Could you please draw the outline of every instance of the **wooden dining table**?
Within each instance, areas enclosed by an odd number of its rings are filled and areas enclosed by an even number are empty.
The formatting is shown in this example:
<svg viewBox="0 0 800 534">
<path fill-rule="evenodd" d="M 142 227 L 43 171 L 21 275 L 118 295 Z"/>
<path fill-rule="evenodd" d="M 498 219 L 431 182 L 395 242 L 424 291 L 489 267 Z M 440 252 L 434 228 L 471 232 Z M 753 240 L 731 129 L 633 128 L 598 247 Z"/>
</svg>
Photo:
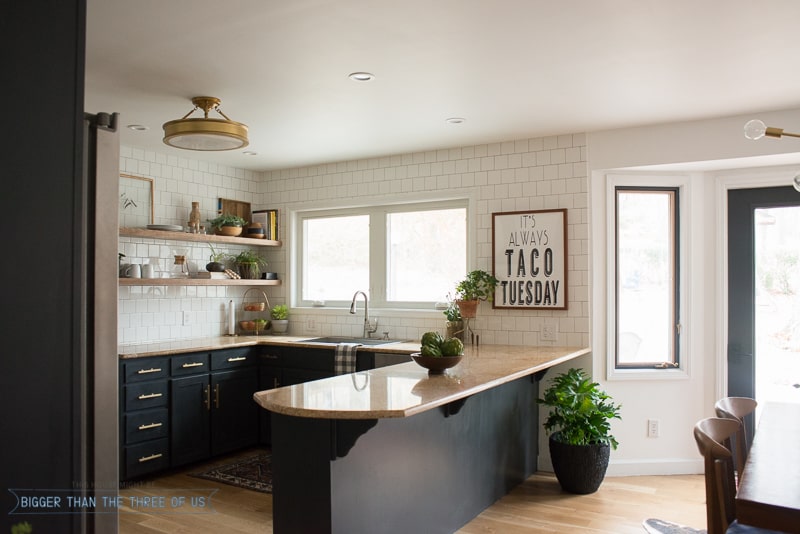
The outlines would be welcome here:
<svg viewBox="0 0 800 534">
<path fill-rule="evenodd" d="M 739 523 L 790 533 L 800 533 L 800 404 L 770 402 L 764 406 L 742 475 L 736 498 L 736 515 Z"/>
</svg>

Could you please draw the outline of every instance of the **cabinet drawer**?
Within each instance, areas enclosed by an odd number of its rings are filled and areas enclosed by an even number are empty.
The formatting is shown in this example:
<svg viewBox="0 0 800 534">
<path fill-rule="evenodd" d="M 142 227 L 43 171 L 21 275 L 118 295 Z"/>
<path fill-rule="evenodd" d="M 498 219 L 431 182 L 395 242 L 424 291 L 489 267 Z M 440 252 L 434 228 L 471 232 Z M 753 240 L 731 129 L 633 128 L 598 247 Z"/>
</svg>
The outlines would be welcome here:
<svg viewBox="0 0 800 534">
<path fill-rule="evenodd" d="M 149 440 L 168 437 L 169 419 L 167 407 L 159 409 L 149 410 L 126 414 L 125 419 L 125 443 L 129 445 Z"/>
<path fill-rule="evenodd" d="M 256 358 L 251 349 L 248 347 L 244 348 L 212 352 L 211 357 L 211 370 L 220 370 L 244 367 L 255 365 Z"/>
<path fill-rule="evenodd" d="M 130 361 L 125 361 L 122 365 L 124 382 L 129 383 L 145 381 L 168 377 L 169 371 L 168 360 L 165 358 L 143 358 Z"/>
<path fill-rule="evenodd" d="M 168 384 L 166 380 L 137 384 L 125 385 L 125 410 L 128 411 L 160 407 L 168 404 Z"/>
<path fill-rule="evenodd" d="M 259 362 L 261 366 L 278 367 L 282 367 L 283 363 L 285 360 L 280 353 L 272 351 L 262 352 L 259 356 Z"/>
<path fill-rule="evenodd" d="M 164 438 L 125 447 L 124 453 L 125 459 L 125 478 L 131 478 L 165 469 L 169 466 L 169 450 L 168 439 Z"/>
<path fill-rule="evenodd" d="M 192 353 L 179 356 L 173 356 L 171 359 L 171 372 L 172 376 L 182 376 L 194 374 L 205 373 L 209 372 L 209 357 L 208 353 Z"/>
</svg>

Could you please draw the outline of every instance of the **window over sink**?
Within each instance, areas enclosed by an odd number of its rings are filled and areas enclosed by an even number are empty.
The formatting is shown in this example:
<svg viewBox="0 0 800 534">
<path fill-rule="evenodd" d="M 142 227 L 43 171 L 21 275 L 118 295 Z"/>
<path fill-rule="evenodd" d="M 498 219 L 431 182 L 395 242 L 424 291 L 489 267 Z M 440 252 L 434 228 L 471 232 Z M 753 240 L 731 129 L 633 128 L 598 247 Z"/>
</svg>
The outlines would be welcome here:
<svg viewBox="0 0 800 534">
<path fill-rule="evenodd" d="M 434 303 L 444 301 L 467 269 L 468 199 L 297 212 L 296 302 L 301 306 L 313 306 L 323 302 L 328 306 L 348 307 L 356 291 L 367 291 L 370 308 L 433 309 Z"/>
</svg>

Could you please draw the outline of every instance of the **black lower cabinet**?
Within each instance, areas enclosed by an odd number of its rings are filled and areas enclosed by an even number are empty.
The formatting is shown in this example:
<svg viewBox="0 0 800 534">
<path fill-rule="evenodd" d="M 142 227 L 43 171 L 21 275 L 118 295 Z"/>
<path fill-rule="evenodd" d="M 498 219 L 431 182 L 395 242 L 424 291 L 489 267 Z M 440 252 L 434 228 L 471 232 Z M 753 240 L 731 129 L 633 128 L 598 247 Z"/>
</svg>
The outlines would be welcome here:
<svg viewBox="0 0 800 534">
<path fill-rule="evenodd" d="M 172 416 L 171 425 L 171 466 L 177 466 L 204 459 L 209 457 L 211 453 L 210 440 L 210 411 L 211 407 L 210 400 L 211 392 L 209 374 L 171 379 L 170 411 Z"/>
<path fill-rule="evenodd" d="M 212 408 L 211 413 L 211 454 L 216 455 L 229 452 L 256 444 L 258 439 L 258 407 L 253 399 L 253 395 L 258 389 L 258 377 L 254 369 L 231 371 L 211 373 Z"/>
</svg>

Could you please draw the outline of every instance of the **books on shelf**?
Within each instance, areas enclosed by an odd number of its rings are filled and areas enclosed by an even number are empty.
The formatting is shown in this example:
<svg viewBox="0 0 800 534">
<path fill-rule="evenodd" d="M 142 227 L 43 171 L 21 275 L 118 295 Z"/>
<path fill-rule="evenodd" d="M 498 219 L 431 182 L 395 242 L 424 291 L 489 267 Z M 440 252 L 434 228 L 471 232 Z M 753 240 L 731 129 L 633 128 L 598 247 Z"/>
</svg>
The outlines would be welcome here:
<svg viewBox="0 0 800 534">
<path fill-rule="evenodd" d="M 268 240 L 279 240 L 278 215 L 278 209 L 265 209 L 263 210 L 256 210 L 252 211 L 252 222 L 259 222 L 265 230 L 265 238 Z"/>
</svg>

